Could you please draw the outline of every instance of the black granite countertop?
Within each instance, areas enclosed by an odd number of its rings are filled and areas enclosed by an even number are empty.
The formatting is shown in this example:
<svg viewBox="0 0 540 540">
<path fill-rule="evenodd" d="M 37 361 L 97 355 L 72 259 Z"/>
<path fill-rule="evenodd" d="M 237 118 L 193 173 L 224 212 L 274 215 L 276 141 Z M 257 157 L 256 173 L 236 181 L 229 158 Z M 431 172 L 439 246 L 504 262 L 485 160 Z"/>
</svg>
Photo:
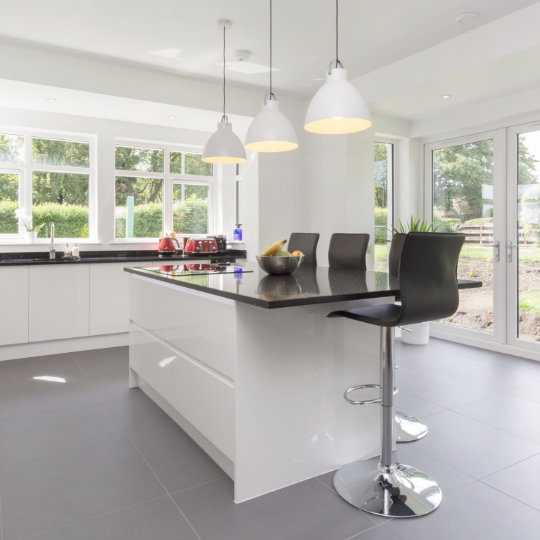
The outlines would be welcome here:
<svg viewBox="0 0 540 540">
<path fill-rule="evenodd" d="M 326 267 L 300 268 L 290 275 L 268 275 L 255 263 L 244 262 L 237 264 L 249 272 L 233 274 L 206 274 L 187 276 L 170 276 L 159 274 L 144 268 L 125 268 L 126 272 L 173 284 L 269 309 L 323 303 L 385 297 L 399 297 L 399 283 L 396 277 L 383 272 L 348 270 L 331 270 Z M 459 288 L 476 288 L 482 285 L 480 281 L 459 280 Z"/>
<path fill-rule="evenodd" d="M 205 254 L 185 254 L 160 257 L 158 250 L 124 250 L 120 251 L 80 251 L 80 259 L 67 259 L 63 258 L 63 253 L 57 251 L 55 259 L 49 259 L 49 252 L 30 252 L 8 253 L 0 253 L 0 266 L 35 265 L 47 265 L 68 264 L 101 263 L 159 261 L 179 261 L 204 259 L 221 260 L 233 260 L 237 258 L 245 258 L 246 254 L 245 250 L 227 250 L 227 252 L 213 255 Z"/>
</svg>

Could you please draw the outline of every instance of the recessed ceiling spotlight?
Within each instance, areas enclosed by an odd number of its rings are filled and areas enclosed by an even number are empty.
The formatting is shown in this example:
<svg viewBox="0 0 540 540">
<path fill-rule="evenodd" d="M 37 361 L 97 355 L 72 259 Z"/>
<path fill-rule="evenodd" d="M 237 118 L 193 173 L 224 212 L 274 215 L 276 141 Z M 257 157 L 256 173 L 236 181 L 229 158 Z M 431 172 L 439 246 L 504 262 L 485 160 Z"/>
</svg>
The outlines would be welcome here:
<svg viewBox="0 0 540 540">
<path fill-rule="evenodd" d="M 168 118 L 172 120 L 176 119 L 177 117 L 178 116 L 174 115 L 170 114 L 172 115 L 168 115 Z"/>
<path fill-rule="evenodd" d="M 270 71 L 270 67 L 266 65 L 250 62 L 251 51 L 247 50 L 236 50 L 234 53 L 234 60 L 230 61 L 227 61 L 226 68 L 228 71 L 232 71 L 240 73 L 249 74 L 267 73 Z M 274 67 L 273 66 L 272 71 L 278 71 L 280 70 Z M 223 67 L 223 61 L 218 65 Z"/>
<path fill-rule="evenodd" d="M 453 97 L 452 96 L 451 94 L 444 94 L 440 96 L 442 99 L 447 100 Z"/>
<path fill-rule="evenodd" d="M 477 12 L 472 11 L 470 12 L 465 12 L 459 15 L 456 20 L 457 23 L 463 25 L 467 25 L 472 23 L 476 21 L 479 17 L 479 13 Z"/>
<path fill-rule="evenodd" d="M 47 97 L 47 101 L 53 103 L 57 101 L 57 99 L 53 97 L 49 97 L 48 99 Z"/>
</svg>

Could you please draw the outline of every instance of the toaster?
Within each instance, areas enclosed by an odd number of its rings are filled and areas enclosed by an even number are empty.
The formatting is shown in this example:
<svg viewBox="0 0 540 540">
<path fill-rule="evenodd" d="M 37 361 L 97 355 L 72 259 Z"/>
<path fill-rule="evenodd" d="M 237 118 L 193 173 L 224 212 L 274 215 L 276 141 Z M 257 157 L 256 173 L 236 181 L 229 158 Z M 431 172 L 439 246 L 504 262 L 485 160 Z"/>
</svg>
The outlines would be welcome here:
<svg viewBox="0 0 540 540">
<path fill-rule="evenodd" d="M 218 252 L 217 242 L 215 238 L 210 238 L 198 239 L 186 237 L 184 240 L 184 253 L 214 254 Z"/>
<path fill-rule="evenodd" d="M 225 253 L 227 250 L 227 244 L 226 237 L 223 235 L 216 235 L 209 238 L 213 238 L 216 240 L 217 246 L 217 251 L 220 253 Z"/>
</svg>

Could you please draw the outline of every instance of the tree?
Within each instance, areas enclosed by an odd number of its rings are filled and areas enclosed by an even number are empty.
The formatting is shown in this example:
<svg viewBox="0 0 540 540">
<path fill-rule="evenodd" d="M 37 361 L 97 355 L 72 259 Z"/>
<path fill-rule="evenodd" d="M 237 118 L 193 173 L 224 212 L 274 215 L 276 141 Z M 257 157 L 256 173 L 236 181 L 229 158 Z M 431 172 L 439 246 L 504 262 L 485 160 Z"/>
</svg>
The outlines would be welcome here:
<svg viewBox="0 0 540 540">
<path fill-rule="evenodd" d="M 490 206 L 488 188 L 483 191 L 483 187 L 493 186 L 493 140 L 485 140 L 434 150 L 433 155 L 433 181 L 434 207 L 444 211 L 447 217 L 458 216 L 462 222 L 474 218 L 484 217 L 485 208 Z M 519 184 L 527 184 L 536 183 L 538 179 L 535 168 L 536 161 L 520 138 L 518 147 L 519 159 Z"/>
</svg>

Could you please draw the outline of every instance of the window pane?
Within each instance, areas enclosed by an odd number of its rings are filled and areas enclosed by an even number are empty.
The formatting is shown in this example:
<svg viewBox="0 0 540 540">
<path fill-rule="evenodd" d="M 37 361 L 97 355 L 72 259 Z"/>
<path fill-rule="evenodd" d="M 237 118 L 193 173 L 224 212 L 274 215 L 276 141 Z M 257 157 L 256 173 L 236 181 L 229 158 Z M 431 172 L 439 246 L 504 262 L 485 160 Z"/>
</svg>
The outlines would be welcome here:
<svg viewBox="0 0 540 540">
<path fill-rule="evenodd" d="M 433 220 L 439 232 L 463 232 L 466 236 L 465 243 L 461 251 L 458 268 L 458 278 L 480 280 L 483 284 L 482 288 L 461 290 L 458 312 L 443 322 L 490 333 L 493 333 L 493 249 L 490 245 L 493 241 L 493 140 L 485 140 L 433 150 Z"/>
<path fill-rule="evenodd" d="M 18 234 L 18 226 L 17 219 L 15 216 L 15 211 L 18 207 L 18 194 L 19 178 L 17 174 L 0 174 L 0 234 Z"/>
<path fill-rule="evenodd" d="M 126 170 L 148 172 L 163 172 L 163 150 L 159 150 L 136 147 L 115 146 L 115 168 L 118 170 Z"/>
<path fill-rule="evenodd" d="M 201 162 L 201 154 L 185 153 L 185 174 L 199 175 L 212 176 L 212 164 L 208 163 Z"/>
<path fill-rule="evenodd" d="M 44 223 L 55 222 L 55 237 L 60 238 L 89 238 L 89 214 L 88 201 L 89 175 L 40 172 L 34 172 L 32 176 L 33 198 L 32 216 L 34 226 Z M 38 237 L 47 237 L 47 227 L 43 227 L 40 231 Z"/>
<path fill-rule="evenodd" d="M 8 135 L 0 135 L 0 162 L 22 162 L 24 153 L 24 136 Z"/>
<path fill-rule="evenodd" d="M 162 179 L 123 177 L 116 177 L 115 238 L 158 238 L 163 229 L 162 218 Z"/>
<path fill-rule="evenodd" d="M 393 145 L 389 143 L 375 142 L 375 168 L 374 166 L 375 177 L 375 271 L 387 271 L 387 257 L 389 244 L 388 241 L 391 237 L 390 229 L 392 225 L 392 213 L 391 204 L 393 165 L 392 161 L 393 155 Z"/>
<path fill-rule="evenodd" d="M 47 139 L 33 138 L 32 142 L 33 162 L 39 164 L 55 165 L 79 167 L 89 167 L 89 144 L 77 142 Z"/>
<path fill-rule="evenodd" d="M 174 230 L 179 233 L 200 234 L 208 232 L 208 199 L 209 187 L 202 185 L 176 184 L 173 187 L 173 216 Z"/>
<path fill-rule="evenodd" d="M 170 172 L 174 174 L 183 174 L 182 167 L 182 153 L 178 152 L 170 152 Z"/>
</svg>

